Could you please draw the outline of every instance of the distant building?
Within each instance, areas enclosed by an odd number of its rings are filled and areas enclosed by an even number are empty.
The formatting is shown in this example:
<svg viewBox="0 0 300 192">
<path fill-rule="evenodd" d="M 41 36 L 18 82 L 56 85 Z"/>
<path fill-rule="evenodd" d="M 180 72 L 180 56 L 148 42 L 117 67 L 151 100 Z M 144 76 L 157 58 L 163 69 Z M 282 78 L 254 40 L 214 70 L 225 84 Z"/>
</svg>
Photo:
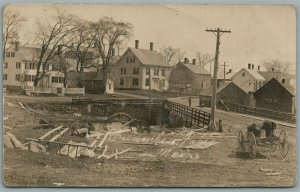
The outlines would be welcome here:
<svg viewBox="0 0 300 192">
<path fill-rule="evenodd" d="M 139 42 L 137 39 L 135 43 L 135 48 L 128 48 L 118 61 L 113 65 L 111 67 L 111 74 L 114 81 L 114 85 L 116 89 L 135 89 L 148 90 L 151 83 L 151 90 L 164 91 L 168 90 L 169 86 L 169 78 L 171 67 L 162 54 L 157 52 L 153 50 L 153 43 L 150 43 L 150 49 L 148 50 L 139 48 Z"/>
<path fill-rule="evenodd" d="M 19 42 L 15 42 L 15 44 L 9 47 L 5 53 L 5 56 L 3 70 L 3 84 L 8 88 L 16 87 L 20 87 L 24 88 L 27 86 L 33 86 L 33 82 L 37 71 L 38 59 L 40 48 L 35 47 L 28 44 L 21 46 L 20 47 Z M 64 75 L 61 71 L 60 65 L 60 61 L 58 57 L 55 57 L 44 69 L 46 72 L 42 79 L 39 81 L 38 86 L 41 87 L 63 87 L 64 79 Z M 40 70 L 43 70 L 42 66 Z"/>
<path fill-rule="evenodd" d="M 197 94 L 202 90 L 208 89 L 211 85 L 211 75 L 203 68 L 196 64 L 196 60 L 194 59 L 192 63 L 188 63 L 187 59 L 186 57 L 184 62 L 179 62 L 172 71 L 171 71 L 169 80 L 170 86 L 169 90 L 173 92 L 176 92 L 182 94 L 186 93 L 190 93 Z"/>
<path fill-rule="evenodd" d="M 271 110 L 285 112 L 290 113 L 294 113 L 295 111 L 295 96 L 291 91 L 275 78 L 273 78 L 263 85 L 264 86 L 259 89 L 254 93 L 255 105 L 257 107 Z"/>
<path fill-rule="evenodd" d="M 232 76 L 232 82 L 233 82 L 247 93 L 252 92 L 254 92 L 264 85 L 265 78 L 254 69 L 254 64 L 248 64 L 248 68 L 243 68 Z"/>
<path fill-rule="evenodd" d="M 217 87 L 219 87 L 223 85 L 224 83 L 228 83 L 232 81 L 232 76 L 236 73 L 231 69 L 230 68 L 227 72 L 226 70 L 224 75 L 224 70 L 219 70 L 217 74 Z M 224 77 L 225 74 L 225 79 Z"/>
<path fill-rule="evenodd" d="M 278 71 L 259 71 L 259 72 L 265 79 L 265 83 L 266 83 L 272 79 L 274 78 L 278 80 L 278 81 L 282 83 L 282 85 L 286 87 L 290 90 L 295 94 L 295 79 L 296 79 L 295 75 L 293 75 Z"/>
<path fill-rule="evenodd" d="M 250 98 L 248 93 L 247 93 L 233 82 L 232 82 L 221 85 L 217 90 L 216 93 L 217 97 L 217 101 L 222 100 L 223 102 L 232 103 L 243 105 L 249 105 L 249 102 Z M 201 92 L 200 92 L 199 96 L 203 101 L 210 102 L 212 97 L 212 87 L 208 89 Z"/>
</svg>

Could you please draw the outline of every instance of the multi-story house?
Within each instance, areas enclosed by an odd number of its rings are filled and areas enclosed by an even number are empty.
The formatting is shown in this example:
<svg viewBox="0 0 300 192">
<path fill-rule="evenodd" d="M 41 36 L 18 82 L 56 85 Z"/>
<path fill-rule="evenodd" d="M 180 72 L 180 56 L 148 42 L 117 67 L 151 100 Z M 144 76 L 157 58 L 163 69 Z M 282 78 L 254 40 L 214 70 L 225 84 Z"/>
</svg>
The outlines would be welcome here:
<svg viewBox="0 0 300 192">
<path fill-rule="evenodd" d="M 24 88 L 27 86 L 33 86 L 33 82 L 37 71 L 38 55 L 38 48 L 26 44 L 21 47 L 17 41 L 15 44 L 11 46 L 6 50 L 5 55 L 3 70 L 3 82 L 4 86 L 8 88 L 13 87 L 19 87 Z M 64 75 L 61 71 L 61 66 L 57 58 L 56 58 L 45 67 L 46 72 L 42 79 L 39 81 L 38 86 L 41 87 L 63 87 Z"/>
<path fill-rule="evenodd" d="M 254 69 L 254 65 L 252 64 L 248 64 L 248 68 L 243 68 L 232 76 L 232 82 L 233 82 L 247 93 L 252 92 L 252 93 L 259 89 L 259 88 L 263 86 L 265 79 L 265 78 Z"/>
<path fill-rule="evenodd" d="M 128 48 L 125 52 L 121 57 L 117 63 L 111 66 L 111 74 L 114 80 L 114 84 L 116 89 L 135 89 L 148 90 L 150 85 L 152 90 L 163 91 L 168 90 L 169 86 L 169 78 L 171 67 L 162 54 L 157 52 L 153 50 L 153 43 L 150 43 L 150 50 L 143 49 L 139 49 L 139 42 L 137 39 L 135 43 L 135 48 Z"/>
</svg>

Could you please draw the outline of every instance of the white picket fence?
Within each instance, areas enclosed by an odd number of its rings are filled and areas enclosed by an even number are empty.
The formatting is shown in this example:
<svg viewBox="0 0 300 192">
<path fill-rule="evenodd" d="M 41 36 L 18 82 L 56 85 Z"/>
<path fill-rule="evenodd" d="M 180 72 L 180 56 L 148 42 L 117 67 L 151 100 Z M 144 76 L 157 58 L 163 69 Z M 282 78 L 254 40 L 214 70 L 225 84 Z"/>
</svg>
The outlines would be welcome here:
<svg viewBox="0 0 300 192">
<path fill-rule="evenodd" d="M 26 89 L 26 95 L 31 95 L 48 94 L 52 94 L 61 96 L 68 95 L 85 95 L 85 88 L 69 88 L 51 87 L 35 87 L 27 86 Z"/>
</svg>

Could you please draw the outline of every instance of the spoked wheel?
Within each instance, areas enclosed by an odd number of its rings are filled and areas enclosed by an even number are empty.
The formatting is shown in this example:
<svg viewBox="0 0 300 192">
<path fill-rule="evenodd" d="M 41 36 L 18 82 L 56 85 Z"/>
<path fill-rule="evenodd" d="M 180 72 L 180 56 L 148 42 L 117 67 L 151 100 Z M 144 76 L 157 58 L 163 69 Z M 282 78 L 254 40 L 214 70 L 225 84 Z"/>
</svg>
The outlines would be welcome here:
<svg viewBox="0 0 300 192">
<path fill-rule="evenodd" d="M 284 130 L 282 132 L 281 130 L 279 137 L 279 141 L 278 146 L 279 144 L 279 150 L 282 157 L 285 158 L 287 156 L 289 149 L 288 137 L 288 133 Z"/>
<path fill-rule="evenodd" d="M 252 132 L 248 132 L 247 135 L 248 146 L 249 154 L 250 158 L 252 159 L 256 158 L 256 140 L 254 134 Z"/>
<path fill-rule="evenodd" d="M 242 131 L 239 131 L 237 139 L 237 143 L 240 151 L 243 152 L 245 152 L 245 141 L 244 143 L 245 140 L 244 135 Z"/>
</svg>

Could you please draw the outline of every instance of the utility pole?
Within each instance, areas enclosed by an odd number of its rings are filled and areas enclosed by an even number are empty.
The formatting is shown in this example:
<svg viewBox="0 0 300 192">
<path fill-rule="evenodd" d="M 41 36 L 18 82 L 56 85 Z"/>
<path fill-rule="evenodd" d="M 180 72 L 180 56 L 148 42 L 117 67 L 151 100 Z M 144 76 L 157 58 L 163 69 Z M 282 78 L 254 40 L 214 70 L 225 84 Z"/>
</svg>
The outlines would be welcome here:
<svg viewBox="0 0 300 192">
<path fill-rule="evenodd" d="M 148 114 L 149 112 L 148 116 L 149 115 L 148 117 L 149 119 L 149 123 L 150 125 L 151 115 L 151 69 L 152 68 L 148 67 L 149 71 L 149 105 L 148 103 L 149 107 L 148 111 L 149 109 Z"/>
<path fill-rule="evenodd" d="M 224 84 L 226 82 L 226 78 L 225 73 L 226 75 L 226 66 L 230 66 L 228 65 L 224 65 L 226 64 L 225 60 L 223 65 L 222 65 L 224 68 Z"/>
<path fill-rule="evenodd" d="M 215 29 L 207 29 L 206 32 L 213 32 L 216 37 L 217 37 L 216 46 L 215 58 L 214 67 L 213 84 L 213 89 L 211 105 L 211 121 L 209 126 L 209 130 L 213 131 L 216 130 L 215 119 L 214 114 L 215 116 L 216 101 L 216 97 L 217 79 L 218 59 L 219 54 L 220 38 L 223 33 L 231 33 L 231 31 L 229 30 L 223 30 L 219 28 Z"/>
</svg>

